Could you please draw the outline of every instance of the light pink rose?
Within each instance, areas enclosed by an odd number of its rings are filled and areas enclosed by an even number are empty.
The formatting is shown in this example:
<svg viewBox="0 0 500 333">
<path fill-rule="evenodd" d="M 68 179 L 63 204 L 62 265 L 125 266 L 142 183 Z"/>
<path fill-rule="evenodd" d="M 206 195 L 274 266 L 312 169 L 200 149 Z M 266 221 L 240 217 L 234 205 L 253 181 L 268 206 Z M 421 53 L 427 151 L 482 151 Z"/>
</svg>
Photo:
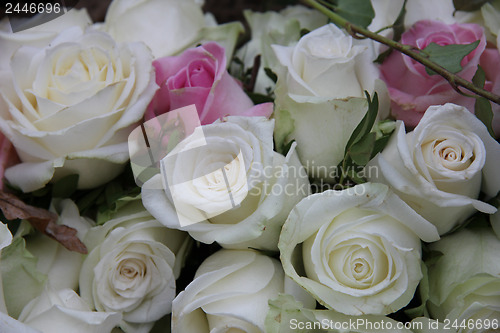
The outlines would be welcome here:
<svg viewBox="0 0 500 333">
<path fill-rule="evenodd" d="M 202 124 L 209 124 L 220 118 L 228 115 L 251 116 L 264 116 L 269 117 L 273 108 L 271 103 L 265 103 L 254 106 L 250 98 L 246 95 L 238 81 L 229 75 L 226 69 L 225 49 L 212 41 L 201 46 L 188 50 L 177 56 L 171 56 L 158 59 L 153 62 L 156 72 L 156 82 L 160 87 L 147 109 L 145 116 L 146 120 L 153 118 L 168 111 L 193 104 L 195 104 Z"/>
<path fill-rule="evenodd" d="M 475 99 L 458 94 L 445 79 L 438 75 L 432 75 L 427 74 L 424 66 L 410 58 L 398 52 L 393 52 L 381 66 L 381 74 L 383 79 L 387 84 L 390 93 L 392 114 L 398 119 L 404 121 L 407 126 L 412 127 L 416 126 L 429 106 L 434 105 L 441 105 L 449 102 L 463 106 L 473 112 Z M 478 63 L 486 71 L 486 80 L 485 89 L 500 93 L 500 54 L 496 48 L 488 48 L 484 34 L 483 28 L 475 24 L 445 24 L 438 21 L 424 20 L 417 22 L 407 31 L 402 35 L 401 42 L 407 45 L 411 45 L 423 49 L 433 42 L 440 45 L 457 44 L 467 44 L 480 40 L 479 46 L 463 59 L 461 64 L 463 68 L 457 75 L 470 81 L 476 72 Z M 500 106 L 493 104 L 495 114 L 494 127 L 498 134 L 500 131 Z"/>
<path fill-rule="evenodd" d="M 16 151 L 11 142 L 0 132 L 0 190 L 4 190 L 4 173 L 7 168 L 16 164 L 20 163 L 20 161 Z"/>
</svg>

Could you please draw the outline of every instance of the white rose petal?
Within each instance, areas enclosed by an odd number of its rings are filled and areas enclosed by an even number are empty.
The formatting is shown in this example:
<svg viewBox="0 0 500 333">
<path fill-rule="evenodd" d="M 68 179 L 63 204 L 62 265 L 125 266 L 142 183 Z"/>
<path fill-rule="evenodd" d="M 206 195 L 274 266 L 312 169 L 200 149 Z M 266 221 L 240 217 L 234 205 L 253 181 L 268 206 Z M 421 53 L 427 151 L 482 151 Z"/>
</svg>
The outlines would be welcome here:
<svg viewBox="0 0 500 333">
<path fill-rule="evenodd" d="M 254 91 L 263 94 L 267 94 L 270 87 L 274 87 L 274 82 L 269 78 L 265 72 L 264 68 L 274 68 L 277 64 L 277 60 L 271 47 L 272 44 L 287 46 L 292 44 L 299 40 L 301 36 L 301 29 L 313 30 L 322 26 L 327 23 L 327 18 L 319 12 L 306 7 L 297 5 L 287 7 L 279 12 L 268 11 L 263 13 L 246 10 L 243 13 L 250 27 L 252 37 L 250 41 L 239 49 L 236 53 L 236 57 L 240 58 L 243 62 L 246 68 L 250 68 L 254 66 L 255 57 L 260 55 L 260 66 L 257 74 Z"/>
<path fill-rule="evenodd" d="M 328 24 L 303 36 L 295 46 L 272 45 L 280 65 L 273 69 L 279 75 L 275 91 L 276 99 L 275 116 L 278 130 L 275 137 L 276 142 L 279 147 L 293 140 L 297 142 L 299 156 L 311 177 L 333 181 L 331 168 L 337 165 L 343 159 L 346 145 L 353 131 L 366 113 L 367 105 L 364 91 L 368 91 L 372 96 L 376 90 L 379 96 L 380 104 L 379 108 L 381 117 L 389 111 L 387 87 L 379 78 L 379 72 L 373 62 L 376 56 L 373 42 L 355 40 L 344 31 L 332 24 Z M 290 121 L 282 123 L 279 118 L 289 117 Z"/>
<path fill-rule="evenodd" d="M 500 321 L 500 265 L 498 261 L 498 254 L 500 250 L 500 239 L 488 228 L 471 230 L 465 229 L 450 235 L 431 245 L 430 249 L 443 254 L 433 265 L 429 266 L 429 292 L 430 298 L 427 306 L 431 315 L 441 321 L 447 320 L 460 322 L 472 320 L 475 322 Z M 460 328 L 459 332 L 482 332 L 488 330 L 480 330 L 478 326 Z"/>
<path fill-rule="evenodd" d="M 433 242 L 439 238 L 435 227 L 418 215 L 384 185 L 366 183 L 343 191 L 328 191 L 305 198 L 293 209 L 283 228 L 279 245 L 284 269 L 286 274 L 312 294 L 320 303 L 329 308 L 348 315 L 377 314 L 388 314 L 396 311 L 405 306 L 413 297 L 416 288 L 421 278 L 420 239 Z M 299 244 L 302 244 L 302 260 L 300 257 Z M 301 263 L 305 268 L 305 272 L 301 272 Z"/>
<path fill-rule="evenodd" d="M 2 51 L 0 54 L 0 70 L 8 69 L 10 59 L 16 50 L 22 46 L 45 47 L 61 32 L 71 27 L 77 26 L 83 29 L 91 25 L 92 21 L 86 10 L 87 9 L 73 9 L 60 16 L 43 24 L 35 26 L 32 28 L 13 33 L 9 21 L 4 18 L 0 27 L 0 48 Z"/>
<path fill-rule="evenodd" d="M 491 214 L 495 212 L 495 208 L 482 201 L 476 200 L 481 189 L 489 196 L 495 196 L 500 189 L 500 175 L 495 168 L 500 158 L 500 145 L 491 137 L 482 123 L 465 108 L 452 104 L 446 104 L 442 106 L 431 106 L 413 132 L 405 134 L 403 122 L 399 122 L 393 135 L 383 151 L 368 163 L 368 167 L 376 167 L 378 171 L 370 173 L 369 180 L 385 183 L 393 187 L 398 195 L 420 214 L 435 225 L 440 233 L 443 234 L 462 222 L 476 210 Z"/>
<path fill-rule="evenodd" d="M 85 239 L 86 244 L 89 248 L 90 252 L 83 264 L 80 275 L 80 292 L 82 297 L 98 311 L 119 312 L 123 314 L 123 321 L 120 326 L 130 332 L 135 331 L 139 332 L 145 329 L 150 329 L 155 321 L 171 311 L 171 303 L 175 295 L 175 279 L 180 275 L 180 269 L 188 243 L 188 239 L 182 232 L 168 229 L 152 218 L 139 201 L 135 200 L 120 209 L 117 215 L 103 225 L 90 229 Z"/>
<path fill-rule="evenodd" d="M 9 316 L 5 313 L 1 311 L 0 312 L 0 329 L 2 332 L 29 333 L 43 333 L 38 330 L 36 330 L 32 328 L 27 325 L 20 322 Z"/>
<path fill-rule="evenodd" d="M 73 27 L 61 32 L 46 48 L 20 47 L 10 62 L 12 77 L 3 77 L 2 95 L 8 106 L 8 110 L 0 110 L 0 128 L 15 147 L 23 163 L 6 170 L 6 178 L 24 191 L 32 191 L 42 187 L 53 178 L 57 179 L 69 174 L 80 174 L 78 188 L 91 188 L 107 182 L 121 171 L 124 163 L 128 158 L 127 137 L 133 124 L 140 120 L 157 87 L 154 81 L 154 72 L 151 64 L 152 58 L 146 46 L 140 43 L 118 44 L 107 34 L 96 31 L 83 32 L 80 27 Z"/>
<path fill-rule="evenodd" d="M 172 0 L 121 0 L 112 2 L 107 11 L 104 26 L 104 30 L 113 36 L 118 42 L 131 42 L 142 41 L 151 48 L 155 58 L 174 54 L 181 51 L 188 46 L 204 26 L 204 19 L 201 5 L 191 0 L 180 1 Z"/>
<path fill-rule="evenodd" d="M 87 304 L 71 289 L 57 289 L 46 288 L 41 295 L 27 304 L 20 315 L 18 320 L 44 333 L 61 333 L 65 332 L 84 333 L 95 333 L 110 332 L 112 328 L 118 325 L 121 319 L 121 314 L 114 312 L 93 312 Z"/>
<path fill-rule="evenodd" d="M 240 332 L 255 333 L 264 332 L 264 321 L 268 308 L 268 301 L 284 291 L 284 275 L 279 261 L 250 250 L 223 250 L 217 252 L 205 260 L 197 271 L 194 280 L 173 300 L 172 327 L 173 331 L 184 332 L 227 332 L 233 330 Z"/>
<path fill-rule="evenodd" d="M 163 160 L 162 174 L 154 177 L 144 184 L 142 191 L 144 205 L 159 221 L 168 227 L 188 231 L 191 236 L 197 240 L 206 243 L 217 242 L 226 248 L 245 248 L 249 247 L 276 250 L 280 229 L 292 206 L 309 193 L 309 185 L 307 176 L 292 148 L 289 154 L 285 157 L 273 151 L 272 136 L 274 121 L 261 117 L 228 117 L 227 121 L 203 126 L 197 130 L 203 131 L 205 137 L 201 138 L 198 131 L 184 140 L 170 153 Z M 163 180 L 168 186 L 164 189 Z"/>
<path fill-rule="evenodd" d="M 63 289 L 65 288 L 77 290 L 80 270 L 84 257 L 82 254 L 67 249 L 53 239 L 41 234 L 34 236 L 28 236 L 27 241 L 27 250 L 37 258 L 37 268 L 42 274 L 46 274 L 48 279 L 47 284 L 56 289 Z M 81 216 L 75 203 L 68 199 L 62 201 L 51 206 L 51 211 L 59 214 L 58 223 L 76 229 L 78 238 L 83 239 L 88 229 L 92 226 L 93 222 Z"/>
</svg>

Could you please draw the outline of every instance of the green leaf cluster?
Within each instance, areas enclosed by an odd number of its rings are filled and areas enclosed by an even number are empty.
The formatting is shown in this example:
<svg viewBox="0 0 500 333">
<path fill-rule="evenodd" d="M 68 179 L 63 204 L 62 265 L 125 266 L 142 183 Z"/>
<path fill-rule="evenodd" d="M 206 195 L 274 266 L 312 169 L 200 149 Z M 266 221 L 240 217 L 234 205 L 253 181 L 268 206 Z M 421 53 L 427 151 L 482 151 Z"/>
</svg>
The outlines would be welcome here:
<svg viewBox="0 0 500 333">
<path fill-rule="evenodd" d="M 365 92 L 368 102 L 368 109 L 365 115 L 353 132 L 346 145 L 344 159 L 339 163 L 340 175 L 339 184 L 344 185 L 346 181 L 352 181 L 357 184 L 367 182 L 360 173 L 364 166 L 379 152 L 384 148 L 388 140 L 394 129 L 394 124 L 390 121 L 386 121 L 380 122 L 374 127 L 377 118 L 378 110 L 378 96 L 376 92 L 372 99 L 369 94 Z"/>
<path fill-rule="evenodd" d="M 140 193 L 140 188 L 135 184 L 132 173 L 128 166 L 125 171 L 118 177 L 104 185 L 89 191 L 81 191 L 77 193 L 74 199 L 82 215 L 85 214 L 91 216 L 98 224 L 102 224 L 111 218 L 111 217 L 124 203 L 120 203 L 120 199 L 131 197 L 137 197 Z"/>
</svg>

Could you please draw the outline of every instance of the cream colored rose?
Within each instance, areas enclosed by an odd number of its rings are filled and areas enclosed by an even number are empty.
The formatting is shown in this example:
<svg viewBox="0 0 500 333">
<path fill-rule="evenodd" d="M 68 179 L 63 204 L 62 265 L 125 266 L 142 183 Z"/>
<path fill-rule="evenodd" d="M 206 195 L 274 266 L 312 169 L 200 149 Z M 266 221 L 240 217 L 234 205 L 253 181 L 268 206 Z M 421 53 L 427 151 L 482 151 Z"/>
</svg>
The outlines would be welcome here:
<svg viewBox="0 0 500 333">
<path fill-rule="evenodd" d="M 434 264 L 428 267 L 429 277 L 429 299 L 427 307 L 432 317 L 443 321 L 448 320 L 453 323 L 457 320 L 459 326 L 464 322 L 466 327 L 460 327 L 458 332 L 497 332 L 500 327 L 500 264 L 498 260 L 498 253 L 500 253 L 500 239 L 488 228 L 471 230 L 465 229 L 445 237 L 429 246 L 432 251 L 437 251 L 443 254 Z"/>
<path fill-rule="evenodd" d="M 376 89 L 379 94 L 381 114 L 388 114 L 388 97 L 385 85 L 379 78 L 379 73 L 372 61 L 376 58 L 372 42 L 355 40 L 344 31 L 332 24 L 328 24 L 303 36 L 295 46 L 272 45 L 281 66 L 273 68 L 279 76 L 275 92 L 276 98 L 275 117 L 277 121 L 275 139 L 278 147 L 292 140 L 296 140 L 298 155 L 311 177 L 332 180 L 332 167 L 336 166 L 344 157 L 345 146 L 353 131 L 365 114 L 368 106 L 364 93 L 365 89 L 372 95 Z"/>
<path fill-rule="evenodd" d="M 85 302 L 72 289 L 54 289 L 47 287 L 40 296 L 34 299 L 25 306 L 18 320 L 23 323 L 43 333 L 100 333 L 109 332 L 120 323 L 122 317 L 120 313 L 114 312 L 95 312 L 90 309 L 89 305 Z"/>
<path fill-rule="evenodd" d="M 64 14 L 43 24 L 35 26 L 32 28 L 13 33 L 9 22 L 6 18 L 0 22 L 0 48 L 2 51 L 0 54 L 0 70 L 8 70 L 10 59 L 17 49 L 22 46 L 45 47 L 61 32 L 72 27 L 79 27 L 83 29 L 92 24 L 92 20 L 85 9 L 73 9 Z"/>
<path fill-rule="evenodd" d="M 254 91 L 259 93 L 266 94 L 268 93 L 267 89 L 273 88 L 275 84 L 265 73 L 265 68 L 269 68 L 276 67 L 277 63 L 276 57 L 271 47 L 272 44 L 287 46 L 297 42 L 301 36 L 301 29 L 313 30 L 326 24 L 328 19 L 324 15 L 317 11 L 303 6 L 289 6 L 279 12 L 269 11 L 263 13 L 246 10 L 243 13 L 250 27 L 251 35 L 251 40 L 236 51 L 236 56 L 244 62 L 244 68 L 250 68 L 254 66 L 255 57 L 260 55 L 260 66 L 257 74 Z M 236 66 L 234 70 L 239 70 Z"/>
<path fill-rule="evenodd" d="M 104 30 L 114 37 L 117 41 L 122 42 L 144 41 L 151 49 L 155 58 L 171 55 L 181 51 L 188 46 L 205 24 L 201 5 L 192 0 L 179 1 L 175 0 L 121 0 L 112 2 L 107 11 L 104 26 Z"/>
<path fill-rule="evenodd" d="M 7 170 L 5 175 L 9 182 L 25 191 L 32 191 L 42 187 L 51 180 L 70 174 L 79 174 L 78 188 L 91 188 L 107 182 L 119 173 L 128 159 L 127 138 L 132 126 L 140 120 L 157 87 L 154 81 L 154 71 L 151 64 L 152 58 L 146 46 L 140 43 L 118 44 L 107 34 L 94 31 L 85 32 L 80 28 L 74 27 L 64 31 L 51 41 L 50 46 L 37 48 L 22 47 L 17 50 L 10 63 L 11 75 L 2 78 L 1 93 L 9 108 L 0 110 L 0 129 L 13 144 L 23 162 Z"/>
<path fill-rule="evenodd" d="M 330 309 L 349 315 L 378 314 L 389 314 L 402 308 L 412 299 L 416 288 L 422 276 L 421 269 L 421 239 L 425 241 L 435 241 L 439 238 L 435 227 L 417 214 L 384 185 L 380 184 L 365 183 L 343 191 L 327 191 L 304 198 L 292 211 L 282 229 L 279 245 L 283 266 L 286 274 L 310 293 L 323 305 Z"/>
<path fill-rule="evenodd" d="M 306 174 L 292 148 L 286 157 L 273 151 L 272 135 L 275 121 L 261 117 L 227 117 L 227 120 L 199 127 L 163 159 L 161 173 L 150 179 L 142 188 L 143 203 L 148 210 L 162 223 L 168 227 L 188 231 L 193 238 L 204 243 L 211 243 L 215 241 L 227 248 L 256 248 L 276 250 L 280 230 L 290 210 L 298 201 L 309 193 L 309 183 Z"/>
<path fill-rule="evenodd" d="M 239 34 L 245 32 L 242 23 L 234 22 L 221 25 L 217 25 L 214 17 L 208 14 L 204 16 L 202 9 L 203 1 L 189 0 L 120 0 L 112 2 L 107 11 L 105 21 L 100 28 L 108 33 L 119 42 L 132 42 L 143 41 L 152 51 L 154 58 L 158 58 L 177 54 L 188 48 L 207 41 L 215 41 L 223 45 L 226 50 L 228 63 L 230 62 Z"/>
<path fill-rule="evenodd" d="M 171 311 L 171 303 L 175 296 L 175 281 L 178 277 L 187 246 L 187 235 L 179 231 L 166 228 L 150 216 L 139 201 L 135 200 L 120 210 L 118 214 L 101 226 L 93 227 L 88 233 L 84 241 L 91 251 L 83 264 L 80 274 L 80 291 L 82 298 L 98 311 L 118 312 L 123 314 L 123 320 L 119 325 L 127 332 L 150 330 L 155 321 Z"/>
<path fill-rule="evenodd" d="M 198 269 L 192 282 L 173 300 L 172 327 L 172 332 L 195 332 L 200 333 L 221 332 L 264 333 L 264 321 L 269 308 L 268 301 L 285 292 L 284 273 L 278 260 L 266 256 L 250 250 L 223 250 L 217 252 L 205 260 Z"/>
<path fill-rule="evenodd" d="M 491 196 L 495 196 L 500 189 L 500 175 L 496 167 L 500 159 L 500 145 L 491 137 L 482 123 L 464 107 L 448 103 L 442 106 L 430 106 L 413 132 L 405 134 L 404 124 L 400 122 L 385 149 L 367 164 L 369 168 L 376 167 L 377 172 L 371 172 L 368 176 L 371 181 L 381 182 L 390 185 L 400 197 L 421 215 L 435 225 L 441 234 L 445 233 L 468 218 L 476 210 L 491 214 L 497 210 L 484 202 L 477 200 L 480 190 Z"/>
</svg>

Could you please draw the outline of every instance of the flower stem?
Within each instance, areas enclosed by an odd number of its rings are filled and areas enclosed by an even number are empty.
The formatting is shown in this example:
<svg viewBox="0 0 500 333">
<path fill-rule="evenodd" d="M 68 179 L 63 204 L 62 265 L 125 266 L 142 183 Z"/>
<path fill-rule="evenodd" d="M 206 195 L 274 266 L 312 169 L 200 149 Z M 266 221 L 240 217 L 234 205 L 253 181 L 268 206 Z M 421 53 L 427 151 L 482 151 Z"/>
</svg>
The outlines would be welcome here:
<svg viewBox="0 0 500 333">
<path fill-rule="evenodd" d="M 369 38 L 394 49 L 408 56 L 437 73 L 447 80 L 454 89 L 460 94 L 464 94 L 459 87 L 462 87 L 475 94 L 485 98 L 495 103 L 500 105 L 500 96 L 476 86 L 471 82 L 466 80 L 459 76 L 454 74 L 432 61 L 428 59 L 425 55 L 421 54 L 421 50 L 409 45 L 405 45 L 385 37 L 354 24 L 348 21 L 315 0 L 301 0 L 306 4 L 316 9 L 324 14 L 333 22 L 339 26 L 344 27 L 349 34 L 356 38 L 359 35 Z"/>
</svg>

